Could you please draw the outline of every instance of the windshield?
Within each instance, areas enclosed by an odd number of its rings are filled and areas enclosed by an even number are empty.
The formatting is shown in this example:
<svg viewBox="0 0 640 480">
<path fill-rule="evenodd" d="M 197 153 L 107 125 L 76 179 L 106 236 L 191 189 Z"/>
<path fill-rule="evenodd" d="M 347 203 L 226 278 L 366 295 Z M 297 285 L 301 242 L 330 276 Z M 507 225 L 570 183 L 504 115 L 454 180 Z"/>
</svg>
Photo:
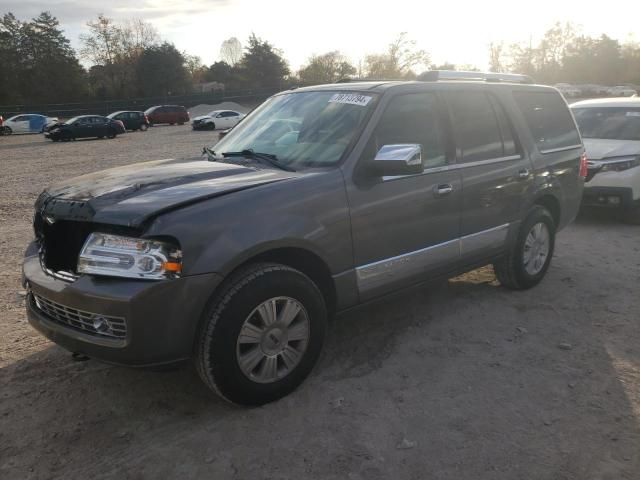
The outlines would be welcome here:
<svg viewBox="0 0 640 480">
<path fill-rule="evenodd" d="M 345 151 L 358 132 L 375 101 L 375 94 L 365 94 L 346 92 L 293 92 L 272 97 L 247 117 L 214 147 L 218 160 L 225 153 L 247 150 L 275 155 L 280 163 L 296 168 L 303 166 L 329 166 L 337 164 Z"/>
<path fill-rule="evenodd" d="M 603 107 L 601 108 L 577 108 L 572 110 L 580 131 L 583 138 L 592 138 L 622 140 L 636 140 L 640 141 L 640 108 L 612 107 Z"/>
</svg>

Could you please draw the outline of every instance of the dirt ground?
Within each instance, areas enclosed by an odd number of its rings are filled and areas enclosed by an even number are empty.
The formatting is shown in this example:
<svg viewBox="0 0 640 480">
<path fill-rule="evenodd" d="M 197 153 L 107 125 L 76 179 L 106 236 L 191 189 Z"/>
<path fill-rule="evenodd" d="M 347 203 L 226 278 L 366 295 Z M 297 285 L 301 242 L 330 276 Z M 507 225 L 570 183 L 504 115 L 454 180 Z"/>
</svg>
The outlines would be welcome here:
<svg viewBox="0 0 640 480">
<path fill-rule="evenodd" d="M 498 286 L 488 267 L 449 281 L 414 289 L 341 316 L 332 323 L 324 354 L 313 374 L 298 391 L 277 403 L 248 410 L 227 405 L 206 390 L 191 367 L 160 373 L 107 366 L 96 361 L 73 362 L 69 353 L 40 337 L 26 322 L 20 284 L 20 257 L 31 235 L 32 204 L 43 187 L 56 179 L 137 161 L 197 155 L 216 135 L 176 126 L 155 128 L 109 140 L 49 144 L 40 136 L 0 137 L 0 256 L 6 272 L 0 279 L 0 479 L 96 478 L 141 479 L 187 478 L 352 479 L 640 479 L 640 226 L 623 225 L 602 215 L 585 215 L 559 235 L 553 266 L 540 286 L 525 292 L 510 292 Z"/>
</svg>

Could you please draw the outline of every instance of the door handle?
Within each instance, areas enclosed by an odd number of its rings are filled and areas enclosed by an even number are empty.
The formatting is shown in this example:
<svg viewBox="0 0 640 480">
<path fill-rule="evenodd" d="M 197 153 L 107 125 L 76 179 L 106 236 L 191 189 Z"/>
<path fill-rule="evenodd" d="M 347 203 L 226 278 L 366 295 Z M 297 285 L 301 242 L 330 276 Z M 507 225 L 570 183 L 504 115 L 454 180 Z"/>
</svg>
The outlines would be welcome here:
<svg viewBox="0 0 640 480">
<path fill-rule="evenodd" d="M 453 191 L 453 186 L 450 184 L 439 184 L 441 185 L 437 185 L 434 189 L 434 194 L 436 197 L 440 197 L 445 196 L 449 194 Z"/>
<path fill-rule="evenodd" d="M 526 169 L 521 169 L 518 173 L 518 178 L 521 179 L 528 179 L 530 174 L 530 173 L 529 169 L 528 169 L 524 168 Z"/>
</svg>

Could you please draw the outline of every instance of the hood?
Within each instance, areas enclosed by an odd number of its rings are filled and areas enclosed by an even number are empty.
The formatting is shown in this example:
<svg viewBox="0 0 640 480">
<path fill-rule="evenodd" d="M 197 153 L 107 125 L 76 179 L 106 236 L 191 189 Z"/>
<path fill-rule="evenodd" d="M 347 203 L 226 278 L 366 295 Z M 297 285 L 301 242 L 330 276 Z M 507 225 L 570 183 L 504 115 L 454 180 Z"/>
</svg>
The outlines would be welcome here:
<svg viewBox="0 0 640 480">
<path fill-rule="evenodd" d="M 232 164 L 209 162 L 199 158 L 184 162 L 165 160 L 140 163 L 102 171 L 78 177 L 49 187 L 36 200 L 36 210 L 52 220 L 67 219 L 136 227 L 158 214 L 206 199 L 294 177 L 296 173 L 269 169 L 261 170 Z"/>
<path fill-rule="evenodd" d="M 201 120 L 213 118 L 211 116 L 207 115 L 201 115 L 193 118 L 193 120 Z"/>
<path fill-rule="evenodd" d="M 583 141 L 587 155 L 589 160 L 600 160 L 612 157 L 617 157 L 635 155 L 640 155 L 640 141 L 621 140 L 603 139 L 583 138 Z"/>
</svg>

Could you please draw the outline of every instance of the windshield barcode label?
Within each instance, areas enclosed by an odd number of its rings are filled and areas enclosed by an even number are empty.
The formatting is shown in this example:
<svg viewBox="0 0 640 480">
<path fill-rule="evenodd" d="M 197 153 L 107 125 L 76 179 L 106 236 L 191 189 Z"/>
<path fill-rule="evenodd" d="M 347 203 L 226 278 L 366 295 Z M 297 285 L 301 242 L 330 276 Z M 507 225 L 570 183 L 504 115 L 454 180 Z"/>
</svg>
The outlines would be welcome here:
<svg viewBox="0 0 640 480">
<path fill-rule="evenodd" d="M 361 106 L 365 106 L 369 103 L 372 98 L 371 96 L 349 93 L 339 93 L 335 94 L 330 98 L 329 103 L 336 103 L 351 104 Z"/>
</svg>

